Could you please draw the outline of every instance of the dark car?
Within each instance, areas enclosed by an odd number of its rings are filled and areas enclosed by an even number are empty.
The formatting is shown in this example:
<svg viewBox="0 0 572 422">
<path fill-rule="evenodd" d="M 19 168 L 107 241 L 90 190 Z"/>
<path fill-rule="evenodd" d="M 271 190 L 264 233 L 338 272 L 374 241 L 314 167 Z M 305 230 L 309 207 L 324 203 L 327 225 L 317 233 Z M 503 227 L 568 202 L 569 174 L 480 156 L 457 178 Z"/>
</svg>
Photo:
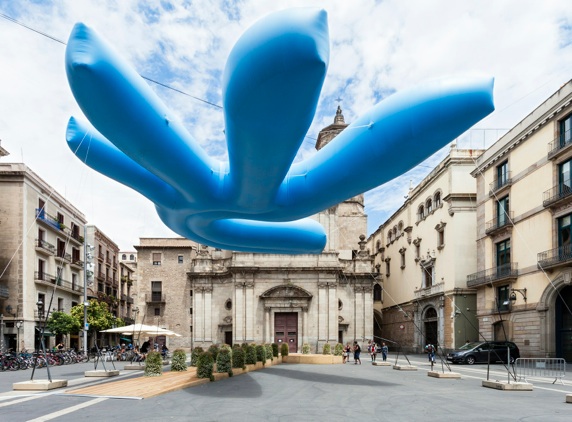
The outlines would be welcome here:
<svg viewBox="0 0 572 422">
<path fill-rule="evenodd" d="M 512 364 L 515 360 L 521 356 L 518 348 L 515 343 L 506 341 L 491 341 L 489 342 L 479 342 L 467 343 L 459 349 L 447 354 L 447 360 L 453 363 L 466 363 L 471 365 L 475 363 L 483 362 L 487 362 L 490 356 L 490 363 L 501 362 L 506 363 L 510 360 Z M 508 357 L 510 349 L 510 359 Z"/>
</svg>

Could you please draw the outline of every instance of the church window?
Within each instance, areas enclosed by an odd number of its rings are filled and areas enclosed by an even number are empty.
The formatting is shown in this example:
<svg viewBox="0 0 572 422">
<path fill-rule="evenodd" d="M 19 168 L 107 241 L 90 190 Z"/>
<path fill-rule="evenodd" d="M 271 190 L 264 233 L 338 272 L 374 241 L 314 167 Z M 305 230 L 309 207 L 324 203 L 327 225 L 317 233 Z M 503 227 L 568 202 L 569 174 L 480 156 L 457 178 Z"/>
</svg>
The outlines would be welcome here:
<svg viewBox="0 0 572 422">
<path fill-rule="evenodd" d="M 232 303 L 231 299 L 227 299 L 227 301 L 225 303 L 225 309 L 227 310 L 231 310 L 232 308 Z"/>
</svg>

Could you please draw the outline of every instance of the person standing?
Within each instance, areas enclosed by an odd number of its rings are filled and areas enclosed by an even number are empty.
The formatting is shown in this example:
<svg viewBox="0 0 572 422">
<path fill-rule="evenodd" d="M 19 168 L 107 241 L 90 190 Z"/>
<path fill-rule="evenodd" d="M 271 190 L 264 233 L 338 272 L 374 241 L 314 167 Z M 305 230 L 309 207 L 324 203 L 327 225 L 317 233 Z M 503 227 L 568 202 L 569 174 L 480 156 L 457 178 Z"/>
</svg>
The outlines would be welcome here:
<svg viewBox="0 0 572 422">
<path fill-rule="evenodd" d="M 374 362 L 376 361 L 377 349 L 377 345 L 374 340 L 373 342 L 372 340 L 370 347 L 371 347 L 371 351 L 370 353 L 371 357 L 371 361 Z"/>
<path fill-rule="evenodd" d="M 383 341 L 381 349 L 382 356 L 382 360 L 385 362 L 387 360 L 388 348 L 388 347 Z"/>
<path fill-rule="evenodd" d="M 432 367 L 435 361 L 435 347 L 431 344 L 430 343 L 425 346 L 426 351 L 428 354 L 428 359 L 431 364 Z"/>
<path fill-rule="evenodd" d="M 360 352 L 361 354 L 361 348 L 357 342 L 358 341 L 354 341 L 354 349 L 353 347 L 354 355 L 354 364 L 358 365 L 358 361 L 361 366 Z"/>
</svg>

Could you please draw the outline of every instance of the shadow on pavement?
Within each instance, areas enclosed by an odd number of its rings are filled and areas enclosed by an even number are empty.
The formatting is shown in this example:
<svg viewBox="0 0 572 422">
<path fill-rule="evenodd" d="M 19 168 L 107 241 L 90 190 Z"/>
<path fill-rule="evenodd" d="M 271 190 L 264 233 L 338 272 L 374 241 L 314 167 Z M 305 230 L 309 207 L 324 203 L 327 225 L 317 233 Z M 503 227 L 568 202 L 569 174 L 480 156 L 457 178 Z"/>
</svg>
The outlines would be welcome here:
<svg viewBox="0 0 572 422">
<path fill-rule="evenodd" d="M 393 386 L 397 384 L 387 382 L 362 378 L 358 376 L 354 377 L 343 376 L 341 375 L 321 374 L 310 371 L 306 371 L 290 369 L 272 368 L 271 371 L 266 372 L 267 375 L 276 375 L 278 376 L 307 381 L 331 384 L 351 385 L 370 386 Z"/>
</svg>

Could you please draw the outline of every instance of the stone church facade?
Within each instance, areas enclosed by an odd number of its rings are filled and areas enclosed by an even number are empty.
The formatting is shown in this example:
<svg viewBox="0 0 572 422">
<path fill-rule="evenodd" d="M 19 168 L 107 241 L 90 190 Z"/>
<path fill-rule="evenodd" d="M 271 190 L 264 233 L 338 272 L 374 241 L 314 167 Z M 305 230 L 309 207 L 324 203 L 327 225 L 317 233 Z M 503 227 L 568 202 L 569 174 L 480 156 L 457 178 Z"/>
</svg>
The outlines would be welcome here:
<svg viewBox="0 0 572 422">
<path fill-rule="evenodd" d="M 162 303 L 141 303 L 150 322 L 162 321 L 161 325 L 180 333 L 182 337 L 168 339 L 169 347 L 192 348 L 198 346 L 205 348 L 212 344 L 253 342 L 260 343 L 288 343 L 291 352 L 299 352 L 306 342 L 313 352 L 321 352 L 323 345 L 357 341 L 364 342 L 373 337 L 373 292 L 376 276 L 373 272 L 373 260 L 365 247 L 366 219 L 362 194 L 321 212 L 313 217 L 324 226 L 329 239 L 322 254 L 290 255 L 248 253 L 219 250 L 196 244 L 184 239 L 171 239 L 167 243 L 158 239 L 143 239 L 146 245 L 138 247 L 139 297 L 157 298 Z M 346 128 L 342 110 L 338 107 L 334 123 L 321 131 L 316 144 L 318 150 Z M 173 265 L 165 262 L 153 269 L 154 256 L 158 256 L 172 256 Z M 165 293 L 156 291 L 160 284 Z M 191 259 L 174 258 L 182 255 Z"/>
</svg>

